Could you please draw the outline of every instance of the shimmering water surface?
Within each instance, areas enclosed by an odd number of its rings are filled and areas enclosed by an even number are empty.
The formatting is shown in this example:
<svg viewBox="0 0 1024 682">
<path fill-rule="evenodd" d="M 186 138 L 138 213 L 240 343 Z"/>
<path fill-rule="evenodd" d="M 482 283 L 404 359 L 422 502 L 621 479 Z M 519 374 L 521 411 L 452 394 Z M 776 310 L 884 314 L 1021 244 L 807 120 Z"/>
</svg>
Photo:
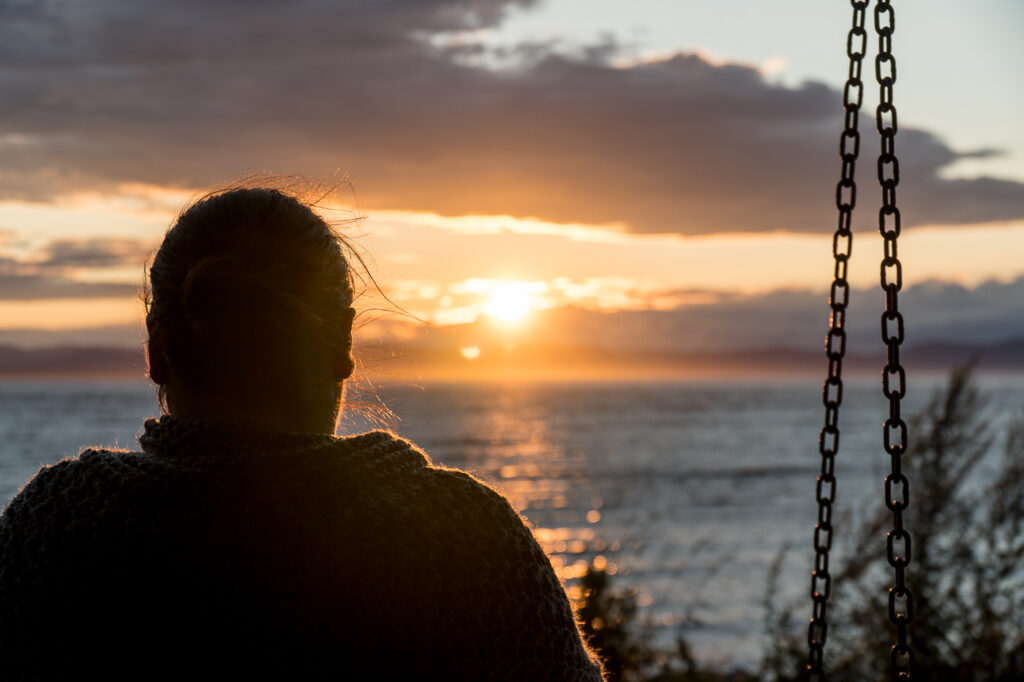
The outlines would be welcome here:
<svg viewBox="0 0 1024 682">
<path fill-rule="evenodd" d="M 817 380 L 675 383 L 618 383 L 436 384 L 379 387 L 379 397 L 399 418 L 391 428 L 423 447 L 436 463 L 468 470 L 506 494 L 528 519 L 573 597 L 576 579 L 593 560 L 615 575 L 613 585 L 636 588 L 642 618 L 652 622 L 665 642 L 682 631 L 704 660 L 755 664 L 763 641 L 762 606 L 769 567 L 782 547 L 789 546 L 779 589 L 793 598 L 807 590 L 812 526 L 815 516 L 814 481 L 818 467 L 816 442 L 823 411 Z M 143 419 L 158 412 L 152 388 L 142 382 L 0 382 L 0 499 L 7 501 L 40 466 L 76 454 L 81 444 L 133 447 Z M 843 435 L 838 471 L 840 513 L 863 513 L 866 504 L 882 504 L 881 482 L 888 464 L 881 446 L 880 428 L 886 408 L 877 381 L 848 381 L 841 420 Z M 983 379 L 996 421 L 1024 412 L 1024 379 Z M 923 405 L 940 380 L 933 377 L 914 384 L 906 402 L 908 414 Z M 366 430 L 365 418 L 345 419 L 342 432 Z"/>
</svg>

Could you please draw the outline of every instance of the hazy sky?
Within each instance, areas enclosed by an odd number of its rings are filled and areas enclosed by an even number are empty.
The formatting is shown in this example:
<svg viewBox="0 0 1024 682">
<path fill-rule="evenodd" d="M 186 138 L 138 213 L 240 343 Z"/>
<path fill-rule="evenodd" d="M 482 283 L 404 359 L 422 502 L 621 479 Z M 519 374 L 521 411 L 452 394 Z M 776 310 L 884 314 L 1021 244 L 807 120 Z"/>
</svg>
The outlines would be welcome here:
<svg viewBox="0 0 1024 682">
<path fill-rule="evenodd" d="M 600 313 L 612 326 L 615 310 L 656 311 L 684 320 L 694 339 L 733 333 L 711 321 L 741 300 L 756 308 L 766 328 L 785 330 L 787 292 L 802 291 L 825 325 L 841 105 L 850 6 L 847 1 L 666 0 L 349 0 L 158 2 L 48 0 L 0 3 L 0 341 L 45 339 L 27 331 L 117 327 L 108 336 L 67 331 L 50 339 L 137 339 L 142 264 L 179 206 L 197 190 L 251 173 L 297 173 L 328 184 L 347 177 L 338 200 L 365 219 L 346 228 L 373 261 L 378 280 L 397 302 L 427 320 L 442 324 L 570 305 Z M 1024 336 L 1024 325 L 1000 302 L 1024 274 L 1024 88 L 1018 71 L 1024 48 L 1014 32 L 1024 25 L 1024 4 L 1016 0 L 897 0 L 895 45 L 901 176 L 899 199 L 907 229 L 901 251 L 908 285 L 935 280 L 955 285 L 968 298 L 920 296 L 919 324 L 940 338 L 970 308 L 987 311 L 989 323 L 975 341 Z M 874 223 L 880 194 L 874 179 L 873 85 L 867 85 L 853 281 L 861 288 L 876 285 L 880 245 Z"/>
</svg>

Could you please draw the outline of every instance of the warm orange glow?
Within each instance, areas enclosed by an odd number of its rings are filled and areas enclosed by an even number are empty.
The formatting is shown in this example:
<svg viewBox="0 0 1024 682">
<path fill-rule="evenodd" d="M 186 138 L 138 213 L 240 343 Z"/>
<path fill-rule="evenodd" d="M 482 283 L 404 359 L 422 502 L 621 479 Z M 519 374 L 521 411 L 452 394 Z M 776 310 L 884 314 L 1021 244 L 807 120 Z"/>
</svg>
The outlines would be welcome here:
<svg viewBox="0 0 1024 682">
<path fill-rule="evenodd" d="M 515 286 L 516 283 L 505 283 L 497 286 L 491 296 L 490 300 L 483 305 L 484 313 L 505 321 L 518 321 L 525 317 L 532 308 L 531 300 L 528 294 L 520 287 Z"/>
<path fill-rule="evenodd" d="M 137 324 L 141 326 L 141 320 L 144 313 L 141 302 L 135 297 L 118 298 L 17 300 L 0 301 L 0 328 L 61 329 L 71 327 L 97 327 L 107 325 L 126 325 Z"/>
<path fill-rule="evenodd" d="M 481 352 L 479 346 L 472 346 L 470 347 L 465 347 L 460 350 L 463 357 L 469 360 L 473 360 L 479 357 Z"/>
</svg>

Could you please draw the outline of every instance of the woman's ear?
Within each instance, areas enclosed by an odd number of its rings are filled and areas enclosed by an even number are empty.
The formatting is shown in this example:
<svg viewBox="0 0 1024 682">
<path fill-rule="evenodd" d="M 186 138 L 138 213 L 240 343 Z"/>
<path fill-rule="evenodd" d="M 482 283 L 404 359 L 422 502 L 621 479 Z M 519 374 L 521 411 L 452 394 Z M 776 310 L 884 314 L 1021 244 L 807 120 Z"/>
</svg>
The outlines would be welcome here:
<svg viewBox="0 0 1024 682">
<path fill-rule="evenodd" d="M 341 382 L 347 379 L 353 374 L 355 367 L 354 359 L 352 357 L 351 352 L 347 352 L 341 357 L 337 358 L 334 364 L 335 381 Z"/>
<path fill-rule="evenodd" d="M 353 342 L 352 327 L 356 311 L 350 307 L 342 313 L 341 328 L 340 332 L 344 335 L 336 347 L 336 354 L 333 360 L 335 380 L 340 382 L 350 377 L 354 371 L 355 365 L 352 353 Z"/>
<path fill-rule="evenodd" d="M 159 344 L 155 342 L 150 338 L 146 346 L 146 352 L 149 378 L 155 383 L 162 386 L 166 384 L 168 377 L 169 370 L 166 359 L 162 349 Z"/>
</svg>

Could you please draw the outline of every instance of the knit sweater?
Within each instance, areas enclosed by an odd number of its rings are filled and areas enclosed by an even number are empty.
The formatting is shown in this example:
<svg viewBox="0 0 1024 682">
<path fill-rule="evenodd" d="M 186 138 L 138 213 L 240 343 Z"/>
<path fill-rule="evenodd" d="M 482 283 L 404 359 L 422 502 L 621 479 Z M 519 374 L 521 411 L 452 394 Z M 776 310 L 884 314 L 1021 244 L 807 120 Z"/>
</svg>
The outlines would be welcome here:
<svg viewBox="0 0 1024 682">
<path fill-rule="evenodd" d="M 0 518 L 0 676 L 4 679 L 73 679 L 91 670 L 110 678 L 210 677 L 308 679 L 601 680 L 600 669 L 583 647 L 569 604 L 548 559 L 507 499 L 464 472 L 430 466 L 427 456 L 411 444 L 381 430 L 352 437 L 258 431 L 214 423 L 165 417 L 146 422 L 140 452 L 91 449 L 40 471 L 8 505 Z"/>
</svg>

